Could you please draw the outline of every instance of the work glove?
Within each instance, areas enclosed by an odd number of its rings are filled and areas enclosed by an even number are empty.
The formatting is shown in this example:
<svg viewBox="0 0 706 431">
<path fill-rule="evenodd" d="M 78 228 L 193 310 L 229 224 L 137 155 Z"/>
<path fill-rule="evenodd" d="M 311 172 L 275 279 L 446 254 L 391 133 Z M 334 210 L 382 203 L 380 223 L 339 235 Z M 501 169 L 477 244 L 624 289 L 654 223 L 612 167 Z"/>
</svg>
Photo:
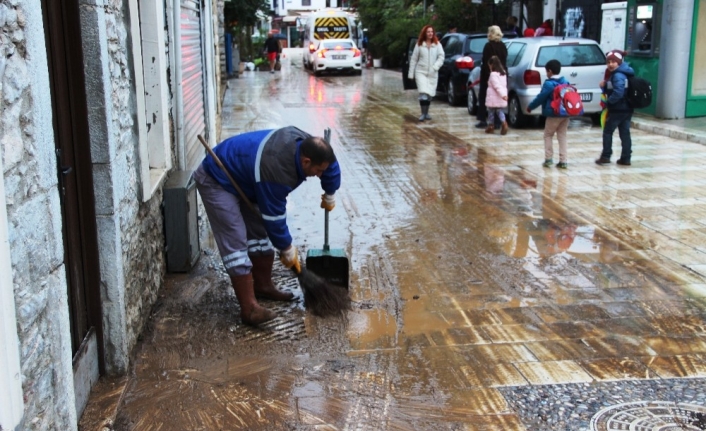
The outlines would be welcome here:
<svg viewBox="0 0 706 431">
<path fill-rule="evenodd" d="M 333 210 L 335 206 L 335 196 L 333 195 L 328 194 L 324 193 L 323 195 L 322 193 L 322 198 L 320 207 L 329 211 Z"/>
<path fill-rule="evenodd" d="M 280 260 L 285 267 L 289 269 L 294 268 L 296 273 L 299 274 L 301 271 L 301 265 L 298 256 L 298 252 L 296 246 L 290 245 L 289 247 L 280 251 Z"/>
</svg>

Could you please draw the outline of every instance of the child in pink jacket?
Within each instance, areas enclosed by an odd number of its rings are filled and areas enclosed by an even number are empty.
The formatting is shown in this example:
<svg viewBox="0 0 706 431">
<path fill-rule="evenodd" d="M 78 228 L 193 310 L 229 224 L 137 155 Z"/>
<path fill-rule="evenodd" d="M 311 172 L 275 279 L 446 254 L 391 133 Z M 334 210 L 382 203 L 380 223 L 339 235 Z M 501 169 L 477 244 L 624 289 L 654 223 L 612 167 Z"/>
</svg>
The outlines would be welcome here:
<svg viewBox="0 0 706 431">
<path fill-rule="evenodd" d="M 494 118 L 497 114 L 502 124 L 501 135 L 505 135 L 509 129 L 506 121 L 504 109 L 507 107 L 507 84 L 506 73 L 498 56 L 492 56 L 489 61 L 489 67 L 491 71 L 488 83 L 488 88 L 486 96 L 486 106 L 488 109 L 488 115 L 487 126 L 485 133 L 494 134 Z"/>
</svg>

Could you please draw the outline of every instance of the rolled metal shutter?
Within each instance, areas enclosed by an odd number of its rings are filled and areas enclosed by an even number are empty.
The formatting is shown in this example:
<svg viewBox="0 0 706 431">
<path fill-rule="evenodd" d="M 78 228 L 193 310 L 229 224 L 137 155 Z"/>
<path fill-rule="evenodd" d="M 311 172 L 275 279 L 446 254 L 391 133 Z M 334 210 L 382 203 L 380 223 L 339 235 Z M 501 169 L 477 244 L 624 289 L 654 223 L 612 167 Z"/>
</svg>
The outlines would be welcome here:
<svg viewBox="0 0 706 431">
<path fill-rule="evenodd" d="M 184 122 L 183 126 L 186 161 L 186 169 L 193 170 L 198 167 L 204 155 L 204 150 L 196 136 L 200 134 L 207 139 L 206 133 L 204 72 L 201 14 L 201 0 L 181 0 L 181 42 L 183 102 Z"/>
</svg>

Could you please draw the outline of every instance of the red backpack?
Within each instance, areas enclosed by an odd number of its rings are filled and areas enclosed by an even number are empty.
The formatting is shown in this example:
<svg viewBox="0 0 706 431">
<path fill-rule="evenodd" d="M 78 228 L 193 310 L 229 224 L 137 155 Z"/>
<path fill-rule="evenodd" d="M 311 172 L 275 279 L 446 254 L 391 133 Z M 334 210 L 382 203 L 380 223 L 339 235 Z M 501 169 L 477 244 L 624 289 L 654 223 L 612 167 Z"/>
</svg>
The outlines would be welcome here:
<svg viewBox="0 0 706 431">
<path fill-rule="evenodd" d="M 557 116 L 576 116 L 583 115 L 584 110 L 580 95 L 575 87 L 569 84 L 558 84 L 555 88 L 552 95 L 551 106 Z"/>
</svg>

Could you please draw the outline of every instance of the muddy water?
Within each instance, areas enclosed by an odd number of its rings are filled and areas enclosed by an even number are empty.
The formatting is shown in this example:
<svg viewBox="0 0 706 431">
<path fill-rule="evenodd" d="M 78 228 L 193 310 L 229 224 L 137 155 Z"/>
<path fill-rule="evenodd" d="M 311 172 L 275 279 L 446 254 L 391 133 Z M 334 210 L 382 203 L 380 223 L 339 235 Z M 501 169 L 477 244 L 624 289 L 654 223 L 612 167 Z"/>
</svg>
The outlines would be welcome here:
<svg viewBox="0 0 706 431">
<path fill-rule="evenodd" d="M 274 76 L 252 72 L 230 83 L 223 114 L 224 136 L 244 131 L 292 124 L 317 135 L 330 126 L 344 181 L 331 216 L 330 245 L 345 250 L 351 262 L 351 294 L 355 305 L 345 321 L 317 319 L 305 313 L 295 278 L 280 266 L 274 271 L 277 284 L 299 295 L 293 304 L 262 303 L 276 310 L 280 317 L 257 331 L 239 324 L 238 307 L 207 232 L 202 238 L 206 252 L 193 274 L 170 277 L 135 354 L 134 364 L 114 427 L 121 430 L 320 429 L 421 430 L 454 429 L 519 430 L 525 428 L 497 389 L 506 386 L 706 375 L 706 332 L 703 276 L 683 262 L 705 262 L 703 251 L 648 225 L 680 219 L 674 208 L 635 204 L 654 199 L 706 199 L 706 193 L 696 187 L 660 187 L 666 172 L 601 170 L 591 166 L 601 131 L 582 121 L 573 121 L 570 171 L 544 170 L 541 129 L 513 130 L 505 137 L 489 136 L 475 128 L 465 109 L 434 102 L 430 109 L 433 120 L 419 125 L 415 94 L 402 91 L 399 73 L 367 69 L 362 76 L 314 77 L 295 67 Z M 295 242 L 304 250 L 322 247 L 324 234 L 318 182 L 310 180 L 289 197 L 288 218 Z M 648 147 L 656 138 L 633 131 L 633 141 Z M 696 221 L 695 234 L 703 236 L 703 226 Z M 702 153 L 688 157 L 699 164 Z M 681 152 L 694 151 L 684 143 Z"/>
</svg>

